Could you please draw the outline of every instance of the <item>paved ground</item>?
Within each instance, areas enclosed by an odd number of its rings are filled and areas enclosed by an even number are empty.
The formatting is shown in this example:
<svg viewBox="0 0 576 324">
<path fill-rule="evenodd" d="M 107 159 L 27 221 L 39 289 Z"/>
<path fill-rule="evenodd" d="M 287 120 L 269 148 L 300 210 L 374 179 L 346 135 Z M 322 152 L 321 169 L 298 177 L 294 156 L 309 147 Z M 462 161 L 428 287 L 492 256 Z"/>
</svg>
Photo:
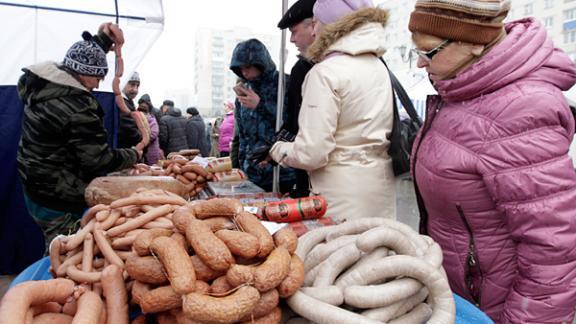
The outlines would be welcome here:
<svg viewBox="0 0 576 324">
<path fill-rule="evenodd" d="M 418 230 L 419 217 L 414 190 L 414 186 L 412 181 L 407 175 L 402 177 L 397 177 L 396 182 L 397 206 L 397 220 L 410 225 L 413 229 Z"/>
</svg>

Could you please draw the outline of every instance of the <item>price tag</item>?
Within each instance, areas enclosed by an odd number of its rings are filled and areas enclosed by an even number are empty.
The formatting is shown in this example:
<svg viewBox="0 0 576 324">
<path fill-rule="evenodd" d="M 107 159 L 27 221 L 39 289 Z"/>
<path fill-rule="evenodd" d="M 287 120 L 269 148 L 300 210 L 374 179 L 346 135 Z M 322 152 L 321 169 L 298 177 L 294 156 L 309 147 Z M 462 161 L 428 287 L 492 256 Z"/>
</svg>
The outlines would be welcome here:
<svg viewBox="0 0 576 324">
<path fill-rule="evenodd" d="M 257 215 L 259 211 L 259 208 L 254 206 L 245 206 L 243 207 L 244 211 Z"/>
<path fill-rule="evenodd" d="M 278 223 L 266 221 L 261 221 L 262 225 L 268 230 L 271 235 L 272 235 L 281 229 L 289 225 L 286 223 Z"/>
<path fill-rule="evenodd" d="M 206 168 L 208 166 L 209 162 L 207 159 L 199 156 L 197 156 L 191 161 L 200 165 L 204 168 Z"/>
</svg>

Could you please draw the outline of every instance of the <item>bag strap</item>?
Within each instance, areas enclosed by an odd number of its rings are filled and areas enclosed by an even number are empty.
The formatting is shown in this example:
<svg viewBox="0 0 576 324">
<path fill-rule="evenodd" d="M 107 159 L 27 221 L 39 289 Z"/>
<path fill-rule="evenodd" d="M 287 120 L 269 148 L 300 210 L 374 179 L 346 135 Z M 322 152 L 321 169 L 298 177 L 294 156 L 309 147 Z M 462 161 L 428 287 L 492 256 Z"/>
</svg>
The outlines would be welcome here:
<svg viewBox="0 0 576 324">
<path fill-rule="evenodd" d="M 399 81 L 393 73 L 388 67 L 386 63 L 383 58 L 379 58 L 385 66 L 389 73 L 393 89 L 395 93 L 398 97 L 403 106 L 410 117 L 410 118 L 420 126 L 422 126 L 422 122 L 416 111 L 410 98 L 405 90 Z M 395 107 L 397 109 L 396 104 Z"/>
</svg>

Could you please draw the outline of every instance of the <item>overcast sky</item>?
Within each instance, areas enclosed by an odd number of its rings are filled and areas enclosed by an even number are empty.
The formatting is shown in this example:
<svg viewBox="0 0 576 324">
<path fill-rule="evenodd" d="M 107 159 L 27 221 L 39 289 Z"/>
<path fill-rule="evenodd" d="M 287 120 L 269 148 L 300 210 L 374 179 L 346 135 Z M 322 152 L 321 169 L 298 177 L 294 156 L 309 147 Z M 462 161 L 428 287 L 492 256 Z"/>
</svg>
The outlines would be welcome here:
<svg viewBox="0 0 576 324">
<path fill-rule="evenodd" d="M 140 64 L 137 69 L 141 76 L 142 81 L 139 95 L 150 93 L 154 105 L 158 105 L 165 99 L 166 91 L 170 89 L 188 89 L 193 94 L 194 82 L 193 70 L 194 66 L 194 39 L 197 28 L 208 27 L 223 29 L 238 27 L 247 27 L 258 33 L 276 34 L 281 38 L 281 32 L 276 26 L 282 15 L 282 0 L 211 0 L 207 1 L 189 0 L 163 0 L 165 20 L 164 31 Z M 287 31 L 287 48 L 289 52 L 286 64 L 285 70 L 288 74 L 296 60 L 297 50 L 289 41 L 289 31 Z M 288 0 L 288 9 L 293 3 L 297 0 Z M 279 53 L 271 53 L 277 62 Z M 372 0 L 376 5 L 384 0 Z"/>
<path fill-rule="evenodd" d="M 194 64 L 193 55 L 195 33 L 198 27 L 233 28 L 237 26 L 248 27 L 257 32 L 272 34 L 277 33 L 279 38 L 281 37 L 280 31 L 276 26 L 282 15 L 282 0 L 223 0 L 201 1 L 164 0 L 165 27 L 164 31 L 140 64 L 138 70 L 141 76 L 141 83 L 140 94 L 149 93 L 155 105 L 159 105 L 163 100 L 167 89 L 176 89 L 189 88 L 193 93 L 193 68 Z M 295 1 L 291 0 L 289 5 Z M 292 50 L 294 56 L 296 51 Z M 288 72 L 291 67 L 287 67 Z"/>
</svg>

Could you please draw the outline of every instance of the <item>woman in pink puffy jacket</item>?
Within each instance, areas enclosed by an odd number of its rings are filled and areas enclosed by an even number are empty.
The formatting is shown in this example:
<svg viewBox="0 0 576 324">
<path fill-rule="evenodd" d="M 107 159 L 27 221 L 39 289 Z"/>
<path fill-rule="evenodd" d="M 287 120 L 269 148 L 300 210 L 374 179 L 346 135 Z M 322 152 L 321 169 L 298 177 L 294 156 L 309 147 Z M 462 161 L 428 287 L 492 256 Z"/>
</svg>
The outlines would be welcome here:
<svg viewBox="0 0 576 324">
<path fill-rule="evenodd" d="M 230 152 L 230 143 L 234 135 L 234 105 L 229 102 L 224 105 L 225 116 L 220 126 L 219 149 L 220 157 L 224 157 L 229 156 Z"/>
<path fill-rule="evenodd" d="M 490 1 L 417 0 L 409 25 L 416 48 L 418 67 L 425 68 L 438 94 L 428 98 L 425 124 L 415 142 L 412 157 L 412 169 L 421 215 L 421 231 L 435 239 L 442 247 L 444 255 L 443 263 L 453 291 L 477 305 L 497 323 L 572 323 L 576 304 L 576 173 L 567 152 L 575 132 L 574 119 L 562 93 L 576 83 L 576 67 L 568 56 L 554 46 L 544 27 L 532 17 L 505 24 L 501 23 L 510 8 L 510 0 Z"/>
</svg>

